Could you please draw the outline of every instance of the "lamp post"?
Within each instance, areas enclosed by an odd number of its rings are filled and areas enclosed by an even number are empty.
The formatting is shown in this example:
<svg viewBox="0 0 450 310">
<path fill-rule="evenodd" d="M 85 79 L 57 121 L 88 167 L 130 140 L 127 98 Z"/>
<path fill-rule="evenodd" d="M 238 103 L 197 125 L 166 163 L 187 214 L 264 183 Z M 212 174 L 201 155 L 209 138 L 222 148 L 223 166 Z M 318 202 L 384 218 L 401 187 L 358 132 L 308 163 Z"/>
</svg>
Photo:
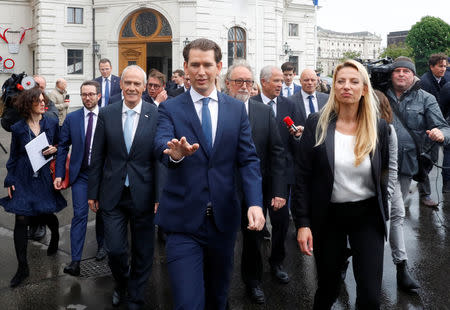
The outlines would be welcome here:
<svg viewBox="0 0 450 310">
<path fill-rule="evenodd" d="M 190 42 L 190 41 L 187 36 L 186 38 L 183 42 L 184 46 L 187 46 Z"/>
</svg>

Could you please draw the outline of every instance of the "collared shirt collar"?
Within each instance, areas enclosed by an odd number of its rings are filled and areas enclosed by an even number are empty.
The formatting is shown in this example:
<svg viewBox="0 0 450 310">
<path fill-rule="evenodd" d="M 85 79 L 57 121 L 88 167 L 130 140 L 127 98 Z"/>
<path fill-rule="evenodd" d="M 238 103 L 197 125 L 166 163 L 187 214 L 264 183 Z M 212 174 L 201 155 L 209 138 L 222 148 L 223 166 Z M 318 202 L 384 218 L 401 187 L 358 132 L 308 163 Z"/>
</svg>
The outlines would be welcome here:
<svg viewBox="0 0 450 310">
<path fill-rule="evenodd" d="M 194 103 L 206 97 L 208 97 L 218 102 L 218 98 L 217 89 L 214 87 L 213 91 L 207 96 L 204 96 L 200 94 L 192 87 L 190 87 L 190 93 L 192 100 Z"/>
<path fill-rule="evenodd" d="M 99 108 L 97 104 L 96 107 L 91 111 L 90 111 L 85 107 L 83 107 L 84 115 L 85 119 L 87 117 L 89 112 L 93 112 L 94 114 L 94 115 L 98 116 L 99 110 Z"/>
<path fill-rule="evenodd" d="M 261 92 L 261 95 L 260 93 L 263 103 L 266 104 L 267 104 L 272 100 L 276 103 L 274 104 L 277 104 L 277 97 L 273 98 L 275 99 L 271 99 L 266 96 L 265 96 L 263 92 Z"/>
<path fill-rule="evenodd" d="M 111 74 L 106 78 L 103 77 L 103 81 L 106 79 L 110 81 L 111 83 Z"/>
<path fill-rule="evenodd" d="M 133 110 L 139 115 L 140 115 L 142 107 L 142 98 L 139 103 L 132 109 Z M 125 103 L 126 102 L 123 102 L 122 113 L 126 113 L 129 110 L 131 110 Z"/>
<path fill-rule="evenodd" d="M 306 93 L 302 88 L 301 91 L 303 98 L 306 98 L 311 95 L 315 98 L 316 98 L 316 94 L 315 90 L 313 94 Z"/>
</svg>

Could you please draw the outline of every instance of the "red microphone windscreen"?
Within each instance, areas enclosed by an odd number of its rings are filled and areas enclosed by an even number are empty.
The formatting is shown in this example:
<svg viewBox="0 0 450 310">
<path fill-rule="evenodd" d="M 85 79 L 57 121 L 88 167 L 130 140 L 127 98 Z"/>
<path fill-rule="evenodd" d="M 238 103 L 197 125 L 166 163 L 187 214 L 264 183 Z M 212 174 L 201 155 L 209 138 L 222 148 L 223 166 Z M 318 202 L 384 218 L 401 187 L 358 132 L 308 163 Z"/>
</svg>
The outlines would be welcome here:
<svg viewBox="0 0 450 310">
<path fill-rule="evenodd" d="M 289 127 L 293 125 L 294 123 L 292 119 L 288 116 L 286 116 L 283 120 L 285 124 Z"/>
</svg>

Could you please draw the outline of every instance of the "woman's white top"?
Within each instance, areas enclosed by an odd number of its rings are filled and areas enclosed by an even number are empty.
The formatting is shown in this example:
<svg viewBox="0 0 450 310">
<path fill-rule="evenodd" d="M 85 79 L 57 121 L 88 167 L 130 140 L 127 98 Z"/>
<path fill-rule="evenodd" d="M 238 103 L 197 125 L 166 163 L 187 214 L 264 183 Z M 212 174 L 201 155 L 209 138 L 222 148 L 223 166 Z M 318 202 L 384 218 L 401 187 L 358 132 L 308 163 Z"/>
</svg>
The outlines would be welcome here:
<svg viewBox="0 0 450 310">
<path fill-rule="evenodd" d="M 355 167 L 355 156 L 354 152 L 355 142 L 355 136 L 342 134 L 335 129 L 335 146 L 334 153 L 335 157 L 334 170 L 334 181 L 331 202 L 336 203 L 352 202 L 364 200 L 375 196 L 375 186 L 372 177 L 370 155 L 366 156 L 363 161 L 359 166 Z"/>
</svg>

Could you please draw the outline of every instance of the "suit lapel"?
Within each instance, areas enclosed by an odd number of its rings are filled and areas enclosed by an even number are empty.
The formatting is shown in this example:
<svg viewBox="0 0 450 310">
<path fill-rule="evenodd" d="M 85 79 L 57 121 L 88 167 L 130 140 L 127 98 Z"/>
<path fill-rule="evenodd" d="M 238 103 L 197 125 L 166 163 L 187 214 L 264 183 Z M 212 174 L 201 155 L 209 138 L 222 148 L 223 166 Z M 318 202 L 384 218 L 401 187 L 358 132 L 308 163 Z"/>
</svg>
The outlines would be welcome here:
<svg viewBox="0 0 450 310">
<path fill-rule="evenodd" d="M 139 143 L 137 142 L 140 137 L 145 133 L 148 122 L 149 124 L 150 116 L 150 112 L 149 110 L 148 103 L 144 101 L 143 100 L 142 105 L 141 112 L 139 118 L 139 120 L 130 150 L 129 155 L 131 156 Z"/>
<path fill-rule="evenodd" d="M 81 140 L 83 147 L 85 143 L 85 125 L 84 108 L 81 108 L 79 118 L 80 131 L 81 135 L 79 135 L 83 138 Z M 93 135 L 92 138 L 93 140 Z"/>
<path fill-rule="evenodd" d="M 119 104 L 111 105 L 113 109 L 115 109 L 111 116 L 112 120 L 110 126 L 112 126 L 112 132 L 115 132 L 114 137 L 118 137 L 118 141 L 120 141 L 120 146 L 123 152 L 127 153 L 126 144 L 125 144 L 123 128 L 122 119 L 122 111 L 124 102 L 123 101 Z"/>
<path fill-rule="evenodd" d="M 219 92 L 217 92 L 218 96 L 218 116 L 216 134 L 211 155 L 212 156 L 213 156 L 220 143 L 222 135 L 222 133 L 226 124 L 226 120 L 229 119 L 228 116 L 229 111 L 225 105 L 228 104 L 225 99 L 223 95 Z"/>
<path fill-rule="evenodd" d="M 251 125 L 252 126 L 255 122 L 255 113 L 254 104 L 251 99 L 250 101 L 249 99 L 248 104 L 248 113 L 249 121 Z M 254 128 L 252 128 L 252 133 L 254 130 Z"/>
<path fill-rule="evenodd" d="M 184 111 L 185 111 L 187 115 L 187 119 L 189 119 L 194 131 L 194 132 L 198 138 L 200 145 L 200 146 L 204 151 L 209 158 L 210 154 L 210 151 L 208 147 L 204 147 L 207 145 L 206 139 L 203 133 L 202 127 L 193 102 L 189 92 L 186 92 L 183 94 L 179 96 L 185 96 L 184 101 L 185 106 Z"/>
<path fill-rule="evenodd" d="M 334 153 L 335 147 L 334 138 L 336 127 L 336 120 L 334 120 L 330 122 L 330 123 L 327 130 L 327 136 L 325 140 L 326 151 L 328 160 L 332 174 L 333 176 L 334 174 Z"/>
<path fill-rule="evenodd" d="M 304 102 L 303 97 L 300 91 L 299 96 L 299 101 L 300 99 L 299 106 L 300 112 L 301 114 L 300 119 L 303 120 L 303 124 L 300 125 L 304 125 L 306 122 L 307 117 L 306 116 L 306 111 Z"/>
</svg>

